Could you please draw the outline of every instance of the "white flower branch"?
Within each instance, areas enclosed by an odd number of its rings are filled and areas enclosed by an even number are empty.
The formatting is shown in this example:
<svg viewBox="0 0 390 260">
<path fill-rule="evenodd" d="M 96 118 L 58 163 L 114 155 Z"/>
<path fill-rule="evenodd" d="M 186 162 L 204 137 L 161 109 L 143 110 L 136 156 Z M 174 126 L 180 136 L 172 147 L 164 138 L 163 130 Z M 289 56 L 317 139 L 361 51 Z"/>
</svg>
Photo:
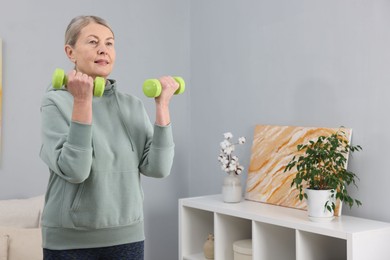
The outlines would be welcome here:
<svg viewBox="0 0 390 260">
<path fill-rule="evenodd" d="M 218 157 L 218 161 L 219 161 L 221 165 L 221 169 L 226 172 L 233 172 L 238 175 L 242 173 L 244 169 L 244 167 L 243 166 L 239 164 L 238 157 L 232 154 L 234 153 L 236 143 L 237 144 L 243 144 L 246 142 L 246 138 L 242 137 L 238 138 L 238 142 L 234 143 L 231 142 L 233 136 L 231 132 L 226 132 L 228 133 L 224 133 L 224 140 L 220 144 L 221 149 Z"/>
</svg>

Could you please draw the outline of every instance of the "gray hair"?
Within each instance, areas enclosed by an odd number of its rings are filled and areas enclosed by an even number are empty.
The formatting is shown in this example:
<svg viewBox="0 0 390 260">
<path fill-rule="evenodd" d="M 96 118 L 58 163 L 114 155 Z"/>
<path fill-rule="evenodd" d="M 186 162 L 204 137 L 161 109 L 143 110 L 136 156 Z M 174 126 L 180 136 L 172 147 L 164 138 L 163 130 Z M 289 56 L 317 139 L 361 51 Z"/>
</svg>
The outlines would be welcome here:
<svg viewBox="0 0 390 260">
<path fill-rule="evenodd" d="M 99 17 L 95 16 L 78 16 L 74 18 L 73 18 L 67 27 L 65 34 L 65 44 L 74 47 L 77 41 L 79 36 L 82 29 L 91 23 L 96 23 L 104 26 L 108 28 L 114 35 L 113 31 L 108 23 L 103 19 Z"/>
</svg>

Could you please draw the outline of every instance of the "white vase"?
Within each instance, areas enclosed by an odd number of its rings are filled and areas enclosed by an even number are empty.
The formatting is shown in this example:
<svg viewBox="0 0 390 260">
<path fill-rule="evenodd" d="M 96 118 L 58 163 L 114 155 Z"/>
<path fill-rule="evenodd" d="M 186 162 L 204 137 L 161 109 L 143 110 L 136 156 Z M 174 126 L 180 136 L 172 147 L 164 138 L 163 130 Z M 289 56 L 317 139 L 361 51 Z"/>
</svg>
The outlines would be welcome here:
<svg viewBox="0 0 390 260">
<path fill-rule="evenodd" d="M 223 188 L 222 189 L 223 201 L 229 203 L 236 203 L 241 201 L 242 195 L 242 189 L 240 177 L 233 172 L 230 172 L 229 175 L 224 178 Z"/>
<path fill-rule="evenodd" d="M 334 213 L 333 208 L 330 212 L 325 206 L 328 201 L 328 206 L 332 206 L 332 202 L 335 203 L 335 199 L 331 197 L 332 193 L 332 190 L 321 190 L 305 189 L 305 194 L 306 192 L 308 199 L 307 197 L 308 215 L 310 220 L 317 222 L 324 222 L 331 221 L 334 217 Z"/>
</svg>

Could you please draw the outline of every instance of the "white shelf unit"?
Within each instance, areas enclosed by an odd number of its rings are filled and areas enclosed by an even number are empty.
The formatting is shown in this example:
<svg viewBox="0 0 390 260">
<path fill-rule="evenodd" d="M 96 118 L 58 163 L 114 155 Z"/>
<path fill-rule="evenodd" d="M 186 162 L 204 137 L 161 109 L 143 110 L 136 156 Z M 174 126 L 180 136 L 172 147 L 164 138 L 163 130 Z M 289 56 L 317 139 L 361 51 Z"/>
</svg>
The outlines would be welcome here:
<svg viewBox="0 0 390 260">
<path fill-rule="evenodd" d="M 374 260 L 390 260 L 390 223 L 371 220 L 343 215 L 329 222 L 313 222 L 308 219 L 306 211 L 244 200 L 239 203 L 224 203 L 220 194 L 200 197 L 179 199 L 179 260 L 204 260 L 203 247 L 209 233 L 214 234 L 215 240 L 215 260 L 233 260 L 233 241 L 252 238 L 253 256 L 254 260 Z"/>
</svg>

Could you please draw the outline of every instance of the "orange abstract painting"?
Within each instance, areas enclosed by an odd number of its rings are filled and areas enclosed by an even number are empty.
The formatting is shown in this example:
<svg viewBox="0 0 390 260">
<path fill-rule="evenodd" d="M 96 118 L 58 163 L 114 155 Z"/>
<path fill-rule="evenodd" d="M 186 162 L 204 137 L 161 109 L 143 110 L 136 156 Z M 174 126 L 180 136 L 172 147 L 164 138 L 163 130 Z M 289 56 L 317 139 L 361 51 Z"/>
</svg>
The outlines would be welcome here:
<svg viewBox="0 0 390 260">
<path fill-rule="evenodd" d="M 284 172 L 285 167 L 294 155 L 297 154 L 297 145 L 313 140 L 322 135 L 329 135 L 338 131 L 340 128 L 326 128 L 306 127 L 284 126 L 258 125 L 255 128 L 250 162 L 247 179 L 245 197 L 248 200 L 267 203 L 306 210 L 306 200 L 300 201 L 297 196 L 298 192 L 291 184 L 297 170 L 292 170 L 288 172 Z M 352 130 L 343 128 L 348 139 L 351 139 Z M 335 211 L 335 215 L 341 215 L 341 208 L 339 204 Z"/>
</svg>

